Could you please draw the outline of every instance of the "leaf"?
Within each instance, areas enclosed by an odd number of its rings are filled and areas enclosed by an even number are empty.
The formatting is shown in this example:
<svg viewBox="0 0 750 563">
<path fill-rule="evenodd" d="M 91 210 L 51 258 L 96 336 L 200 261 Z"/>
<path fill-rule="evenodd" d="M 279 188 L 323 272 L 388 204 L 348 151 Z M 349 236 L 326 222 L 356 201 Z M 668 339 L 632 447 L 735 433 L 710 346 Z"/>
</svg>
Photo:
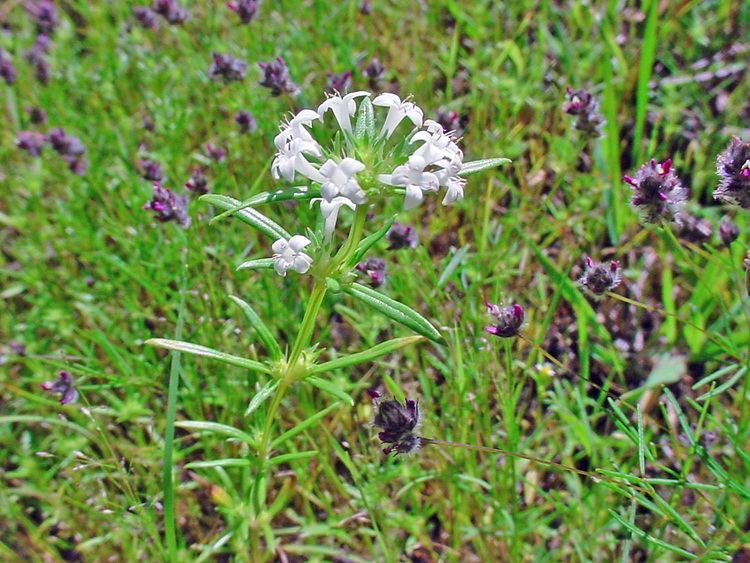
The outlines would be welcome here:
<svg viewBox="0 0 750 563">
<path fill-rule="evenodd" d="M 360 262 L 370 248 L 385 236 L 392 225 L 396 218 L 396 214 L 388 220 L 387 220 L 384 226 L 374 233 L 373 233 L 362 240 L 357 247 L 354 253 L 347 263 L 349 266 L 353 266 Z"/>
<path fill-rule="evenodd" d="M 274 267 L 274 263 L 272 258 L 264 258 L 262 259 L 257 259 L 244 262 L 237 266 L 237 270 L 246 269 L 251 269 L 255 270 L 264 269 L 270 269 Z"/>
<path fill-rule="evenodd" d="M 633 524 L 625 520 L 613 510 L 609 509 L 610 514 L 622 525 L 637 537 L 649 543 L 680 555 L 691 560 L 698 558 L 695 555 L 683 549 L 668 543 L 655 537 L 650 535 L 646 532 Z"/>
<path fill-rule="evenodd" d="M 351 406 L 355 405 L 352 397 L 333 383 L 315 376 L 308 376 L 305 380 L 322 391 L 330 394 L 338 399 L 343 400 Z"/>
<path fill-rule="evenodd" d="M 339 407 L 340 403 L 336 402 L 319 412 L 301 422 L 297 425 L 284 433 L 272 442 L 272 448 L 275 448 L 303 431 L 314 424 L 333 410 Z"/>
<path fill-rule="evenodd" d="M 374 139 L 376 134 L 375 125 L 374 108 L 368 95 L 361 100 L 358 110 L 354 132 L 355 139 L 360 140 L 365 138 Z"/>
<path fill-rule="evenodd" d="M 277 380 L 275 381 L 271 381 L 266 384 L 255 395 L 250 402 L 244 414 L 244 416 L 248 417 L 259 408 L 261 404 L 271 396 L 278 386 L 280 382 Z"/>
<path fill-rule="evenodd" d="M 237 304 L 243 311 L 248 320 L 256 332 L 259 338 L 274 360 L 278 360 L 282 358 L 282 351 L 276 339 L 262 320 L 248 303 L 236 296 L 230 295 L 229 298 Z"/>
<path fill-rule="evenodd" d="M 177 421 L 174 426 L 181 428 L 198 431 L 204 431 L 239 440 L 248 444 L 255 448 L 257 447 L 257 441 L 250 435 L 240 430 L 230 426 L 218 423 L 206 421 Z"/>
<path fill-rule="evenodd" d="M 703 401 L 713 397 L 722 393 L 730 388 L 739 380 L 740 380 L 747 370 L 747 368 L 743 365 L 733 376 L 723 383 L 712 390 L 707 392 L 696 398 L 696 401 Z"/>
<path fill-rule="evenodd" d="M 243 458 L 227 458 L 223 459 L 192 462 L 186 464 L 184 468 L 191 469 L 221 467 L 247 467 L 253 464 L 249 459 Z"/>
<path fill-rule="evenodd" d="M 239 219 L 255 228 L 260 232 L 273 239 L 283 238 L 288 240 L 291 236 L 288 232 L 268 217 L 251 208 L 246 208 L 232 213 L 239 218 Z M 241 207 L 241 202 L 233 198 L 227 196 L 216 194 L 208 194 L 201 197 L 201 200 L 205 201 L 218 207 L 225 210 L 234 210 L 237 206 Z"/>
<path fill-rule="evenodd" d="M 390 340 L 376 345 L 368 350 L 337 358 L 333 360 L 314 366 L 310 371 L 311 374 L 324 373 L 362 363 L 366 363 L 379 357 L 423 340 L 424 336 L 410 336 Z"/>
<path fill-rule="evenodd" d="M 225 353 L 203 346 L 182 341 L 156 338 L 147 340 L 146 344 L 161 348 L 164 348 L 204 357 L 212 358 L 224 363 L 268 374 L 270 373 L 270 369 L 262 363 Z"/>
<path fill-rule="evenodd" d="M 358 283 L 354 283 L 342 289 L 348 294 L 373 308 L 395 321 L 436 342 L 442 342 L 443 338 L 433 325 L 417 312 L 405 305 Z"/>
<path fill-rule="evenodd" d="M 494 168 L 503 164 L 511 163 L 511 160 L 507 158 L 492 158 L 490 159 L 483 159 L 464 163 L 459 173 L 459 176 L 465 176 L 473 174 L 490 168 Z"/>
<path fill-rule="evenodd" d="M 300 452 L 285 454 L 273 457 L 269 460 L 269 464 L 276 465 L 293 461 L 305 459 L 309 459 L 314 457 L 318 455 L 318 450 L 309 450 Z"/>
<path fill-rule="evenodd" d="M 295 186 L 278 190 L 262 192 L 217 215 L 210 220 L 211 224 L 248 207 L 281 201 L 296 200 L 308 200 L 319 196 L 319 188 L 308 188 L 308 186 Z M 206 194 L 210 196 L 215 194 Z M 202 199 L 207 196 L 201 196 Z"/>
<path fill-rule="evenodd" d="M 670 356 L 664 355 L 658 359 L 655 365 L 649 375 L 645 384 L 644 388 L 652 388 L 677 382 L 685 375 L 687 369 L 685 356 L 679 355 Z"/>
</svg>

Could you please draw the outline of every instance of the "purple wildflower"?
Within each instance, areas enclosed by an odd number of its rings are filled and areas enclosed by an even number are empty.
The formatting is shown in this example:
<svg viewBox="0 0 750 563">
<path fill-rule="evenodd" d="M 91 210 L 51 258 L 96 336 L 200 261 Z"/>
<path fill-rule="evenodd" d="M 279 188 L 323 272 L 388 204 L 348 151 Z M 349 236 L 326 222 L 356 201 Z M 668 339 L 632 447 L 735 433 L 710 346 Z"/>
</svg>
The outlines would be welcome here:
<svg viewBox="0 0 750 563">
<path fill-rule="evenodd" d="M 175 0 L 153 0 L 151 8 L 154 12 L 160 15 L 171 25 L 178 25 L 183 23 L 188 17 L 188 11 L 177 3 Z"/>
<path fill-rule="evenodd" d="M 487 312 L 494 319 L 495 323 L 491 325 L 486 326 L 484 330 L 488 333 L 497 336 L 507 338 L 517 336 L 524 322 L 525 318 L 524 310 L 520 305 L 516 304 L 510 306 L 502 307 L 491 303 L 487 303 Z"/>
<path fill-rule="evenodd" d="M 385 75 L 385 69 L 380 63 L 378 59 L 374 57 L 363 70 L 363 74 L 368 78 L 370 89 L 374 90 L 379 90 Z"/>
<path fill-rule="evenodd" d="M 651 159 L 648 163 L 641 166 L 634 177 L 624 176 L 623 180 L 631 186 L 634 192 L 630 203 L 640 212 L 643 222 L 656 223 L 662 220 L 674 220 L 687 197 L 686 190 L 681 184 L 671 164 L 671 158 L 659 163 L 655 159 Z"/>
<path fill-rule="evenodd" d="M 25 111 L 29 116 L 31 123 L 35 125 L 40 125 L 46 123 L 47 117 L 46 112 L 42 108 L 36 107 L 30 107 L 25 109 Z"/>
<path fill-rule="evenodd" d="M 243 24 L 249 24 L 257 16 L 258 8 L 258 4 L 257 0 L 236 0 L 226 3 L 227 8 L 236 13 Z"/>
<path fill-rule="evenodd" d="M 590 257 L 586 256 L 584 258 L 585 267 L 583 274 L 578 280 L 579 284 L 587 290 L 592 295 L 596 297 L 600 297 L 608 291 L 610 291 L 619 285 L 621 279 L 619 266 L 616 261 L 611 261 L 607 264 L 594 262 Z"/>
<path fill-rule="evenodd" d="M 360 5 L 359 10 L 361 14 L 366 15 L 370 15 L 372 12 L 372 4 L 370 0 L 363 0 Z"/>
<path fill-rule="evenodd" d="M 34 131 L 19 131 L 16 140 L 16 146 L 20 149 L 24 150 L 34 157 L 39 157 L 46 141 L 45 135 Z"/>
<path fill-rule="evenodd" d="M 263 80 L 259 81 L 259 85 L 269 88 L 271 91 L 271 95 L 275 97 L 284 94 L 294 95 L 299 91 L 299 87 L 290 79 L 289 71 L 283 58 L 279 56 L 275 60 L 265 63 L 261 61 L 258 65 L 264 74 Z"/>
<path fill-rule="evenodd" d="M 352 83 L 352 73 L 349 71 L 345 71 L 341 73 L 335 73 L 327 72 L 327 85 L 328 91 L 332 93 L 335 92 L 342 94 L 347 93 Z"/>
<path fill-rule="evenodd" d="M 54 128 L 48 132 L 47 139 L 53 150 L 59 154 L 68 165 L 69 169 L 74 173 L 78 175 L 83 175 L 88 165 L 85 156 L 85 148 L 78 137 L 66 134 L 63 128 Z"/>
<path fill-rule="evenodd" d="M 200 195 L 206 194 L 208 191 L 208 182 L 201 167 L 195 167 L 193 170 L 189 179 L 185 184 L 185 188 L 195 194 Z"/>
<path fill-rule="evenodd" d="M 138 164 L 143 178 L 150 181 L 159 182 L 163 180 L 163 174 L 160 163 L 156 161 L 148 159 L 141 159 Z"/>
<path fill-rule="evenodd" d="M 738 137 L 733 137 L 727 148 L 717 158 L 717 174 L 720 179 L 720 184 L 713 193 L 714 198 L 728 203 L 737 205 L 745 209 L 750 208 L 750 142 L 745 142 Z"/>
<path fill-rule="evenodd" d="M 6 56 L 4 52 L 0 48 L 0 77 L 5 81 L 7 85 L 11 85 L 15 83 L 16 77 L 16 71 L 14 67 L 10 58 Z"/>
<path fill-rule="evenodd" d="M 159 28 L 158 14 L 149 8 L 144 6 L 138 6 L 133 8 L 132 13 L 139 25 L 145 29 L 156 30 Z"/>
<path fill-rule="evenodd" d="M 249 112 L 241 110 L 236 113 L 234 117 L 234 121 L 238 126 L 240 133 L 250 133 L 254 132 L 257 128 L 257 123 L 254 117 Z"/>
<path fill-rule="evenodd" d="M 356 265 L 356 270 L 363 274 L 371 287 L 376 288 L 380 287 L 385 284 L 386 274 L 386 263 L 384 260 L 377 258 L 369 258 L 364 261 Z"/>
<path fill-rule="evenodd" d="M 677 230 L 681 238 L 687 241 L 699 244 L 710 240 L 713 233 L 713 227 L 710 221 L 704 218 L 699 218 L 686 213 L 681 213 L 676 217 L 677 225 Z"/>
<path fill-rule="evenodd" d="M 576 117 L 575 127 L 580 130 L 592 136 L 597 137 L 601 135 L 601 131 L 604 121 L 600 113 L 597 99 L 590 93 L 584 90 L 574 90 L 569 87 L 566 90 L 567 99 L 562 108 L 565 113 Z"/>
<path fill-rule="evenodd" d="M 739 237 L 740 231 L 738 225 L 725 216 L 720 222 L 719 231 L 719 236 L 721 241 L 725 246 L 729 246 Z"/>
<path fill-rule="evenodd" d="M 58 394 L 60 395 L 60 404 L 64 405 L 75 401 L 78 397 L 78 393 L 75 389 L 73 379 L 69 372 L 62 370 L 58 372 L 58 376 L 56 380 L 44 382 L 40 386 L 42 390 Z"/>
<path fill-rule="evenodd" d="M 221 79 L 225 82 L 238 81 L 244 78 L 247 71 L 247 63 L 229 55 L 212 52 L 213 61 L 208 70 L 208 75 L 211 80 L 216 80 Z"/>
<path fill-rule="evenodd" d="M 381 429 L 378 436 L 381 442 L 390 445 L 383 450 L 384 453 L 407 454 L 416 451 L 421 445 L 422 439 L 414 434 L 420 425 L 421 419 L 419 408 L 417 401 L 407 399 L 403 404 L 394 399 L 388 400 L 381 400 L 379 393 L 371 390 L 369 394 L 373 400 L 375 412 L 372 425 Z"/>
<path fill-rule="evenodd" d="M 191 220 L 187 212 L 188 198 L 183 195 L 176 195 L 170 190 L 162 186 L 157 182 L 153 182 L 153 193 L 152 197 L 143 207 L 143 209 L 153 211 L 157 220 L 161 222 L 167 222 L 175 219 L 183 228 L 187 228 L 190 224 Z"/>
<path fill-rule="evenodd" d="M 445 111 L 439 110 L 435 112 L 435 121 L 443 127 L 444 131 L 448 132 L 457 137 L 460 137 L 463 133 L 461 126 L 461 119 L 459 114 L 455 111 Z"/>
<path fill-rule="evenodd" d="M 208 157 L 216 162 L 222 162 L 226 159 L 227 153 L 225 149 L 219 146 L 209 142 L 204 144 L 203 147 Z"/>
<path fill-rule="evenodd" d="M 49 82 L 50 66 L 46 57 L 49 50 L 50 40 L 48 36 L 42 33 L 38 35 L 34 43 L 24 55 L 26 59 L 35 69 L 35 75 L 39 82 L 45 84 Z"/>
<path fill-rule="evenodd" d="M 413 227 L 394 222 L 393 224 L 386 234 L 386 238 L 389 243 L 388 250 L 396 250 L 404 248 L 415 248 L 418 243 L 418 237 L 417 233 Z"/>
<path fill-rule="evenodd" d="M 38 33 L 49 34 L 53 33 L 58 23 L 57 11 L 54 3 L 49 0 L 30 0 L 25 3 L 25 8 L 34 20 L 36 27 Z"/>
</svg>

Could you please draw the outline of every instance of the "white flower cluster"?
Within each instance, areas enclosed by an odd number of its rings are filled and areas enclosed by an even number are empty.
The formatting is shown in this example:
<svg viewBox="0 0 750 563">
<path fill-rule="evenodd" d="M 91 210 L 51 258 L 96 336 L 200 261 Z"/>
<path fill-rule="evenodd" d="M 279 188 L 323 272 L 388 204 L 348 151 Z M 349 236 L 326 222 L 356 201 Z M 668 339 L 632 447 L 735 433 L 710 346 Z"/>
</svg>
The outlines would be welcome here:
<svg viewBox="0 0 750 563">
<path fill-rule="evenodd" d="M 319 203 L 324 222 L 325 237 L 330 239 L 334 231 L 339 213 L 343 206 L 352 210 L 368 201 L 368 195 L 384 189 L 401 188 L 405 192 L 404 209 L 411 209 L 419 205 L 425 192 L 438 192 L 441 187 L 446 190 L 443 200 L 444 205 L 463 199 L 465 179 L 459 176 L 463 163 L 463 154 L 453 139 L 436 121 L 424 120 L 423 110 L 411 101 L 403 100 L 391 93 L 380 94 L 370 101 L 371 93 L 364 91 L 358 91 L 342 96 L 336 94 L 322 103 L 317 110 L 303 109 L 283 126 L 273 141 L 278 151 L 271 167 L 272 176 L 277 180 L 283 179 L 290 182 L 303 178 L 319 186 L 321 196 L 311 201 Z M 373 111 L 373 106 L 387 109 L 380 131 L 364 141 L 353 130 L 352 119 L 360 109 Z M 329 110 L 333 115 L 340 129 L 338 148 L 325 148 L 313 137 L 311 130 L 315 121 L 322 121 Z M 290 254 L 278 251 L 274 256 L 276 268 L 279 273 L 289 268 L 300 271 Z M 404 120 L 410 121 L 414 127 L 405 139 L 391 138 Z M 357 176 L 366 171 L 369 184 L 363 189 Z M 368 157 L 352 158 L 361 154 L 371 156 L 375 161 L 367 163 Z M 371 150 L 363 150 L 362 143 L 366 144 Z M 360 108 L 363 103 L 369 104 L 370 108 Z"/>
</svg>

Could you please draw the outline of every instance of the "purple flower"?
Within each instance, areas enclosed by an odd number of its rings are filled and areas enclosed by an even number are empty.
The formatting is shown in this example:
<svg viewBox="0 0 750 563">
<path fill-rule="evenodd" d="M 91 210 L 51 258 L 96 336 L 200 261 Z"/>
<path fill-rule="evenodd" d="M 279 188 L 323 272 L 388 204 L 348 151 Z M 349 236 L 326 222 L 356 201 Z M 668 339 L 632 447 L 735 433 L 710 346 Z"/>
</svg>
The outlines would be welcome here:
<svg viewBox="0 0 750 563">
<path fill-rule="evenodd" d="M 750 142 L 745 142 L 738 137 L 733 137 L 727 148 L 717 158 L 717 174 L 720 179 L 720 184 L 713 193 L 714 198 L 728 203 L 737 205 L 745 209 L 750 208 Z"/>
<path fill-rule="evenodd" d="M 16 71 L 14 67 L 10 58 L 6 56 L 4 52 L 0 48 L 0 77 L 5 81 L 7 85 L 11 85 L 15 83 L 16 77 Z"/>
<path fill-rule="evenodd" d="M 384 78 L 385 70 L 377 58 L 372 58 L 368 65 L 367 65 L 363 71 L 364 76 L 368 78 L 370 89 L 375 90 L 379 90 Z"/>
<path fill-rule="evenodd" d="M 224 82 L 237 81 L 244 79 L 247 69 L 247 63 L 229 55 L 212 52 L 213 61 L 208 70 L 208 75 L 211 80 L 223 79 Z"/>
<path fill-rule="evenodd" d="M 510 306 L 502 307 L 491 303 L 487 303 L 487 313 L 495 320 L 494 324 L 485 327 L 486 332 L 493 335 L 506 338 L 517 336 L 524 322 L 525 318 L 524 310 L 520 305 L 516 304 Z"/>
<path fill-rule="evenodd" d="M 445 131 L 450 133 L 455 136 L 460 137 L 463 133 L 460 121 L 461 121 L 460 116 L 456 111 L 445 111 L 439 110 L 435 112 L 435 121 L 441 125 Z"/>
<path fill-rule="evenodd" d="M 273 97 L 285 94 L 295 95 L 299 90 L 299 87 L 291 80 L 287 66 L 283 58 L 279 56 L 275 60 L 265 63 L 261 61 L 258 65 L 264 74 L 263 80 L 259 81 L 259 85 L 269 88 Z"/>
<path fill-rule="evenodd" d="M 57 11 L 54 3 L 48 0 L 32 0 L 25 2 L 25 8 L 34 20 L 36 27 L 38 33 L 51 34 L 54 30 L 58 22 Z"/>
<path fill-rule="evenodd" d="M 641 166 L 634 177 L 624 176 L 623 180 L 631 186 L 634 191 L 631 201 L 632 206 L 640 212 L 642 220 L 651 223 L 656 223 L 664 220 L 669 221 L 674 220 L 687 197 L 686 190 L 681 184 L 671 164 L 671 158 L 659 163 L 655 159 L 651 159 L 648 163 Z"/>
<path fill-rule="evenodd" d="M 211 159 L 217 162 L 222 162 L 225 160 L 227 153 L 225 149 L 219 146 L 209 142 L 204 144 L 203 147 L 205 151 L 207 156 Z"/>
<path fill-rule="evenodd" d="M 615 288 L 619 284 L 621 279 L 619 266 L 616 261 L 610 261 L 608 264 L 595 262 L 589 257 L 585 255 L 584 260 L 585 265 L 583 275 L 578 279 L 579 284 L 587 290 L 592 296 L 599 297 Z"/>
<path fill-rule="evenodd" d="M 29 116 L 31 123 L 35 125 L 40 125 L 46 123 L 47 117 L 46 112 L 42 109 L 38 107 L 30 107 L 25 109 L 25 111 Z"/>
<path fill-rule="evenodd" d="M 257 123 L 255 119 L 249 112 L 240 110 L 234 115 L 234 120 L 238 126 L 240 133 L 249 133 L 254 132 L 257 128 Z"/>
<path fill-rule="evenodd" d="M 396 250 L 404 248 L 415 248 L 418 243 L 418 235 L 413 227 L 394 222 L 393 224 L 385 236 L 389 243 L 388 250 Z"/>
<path fill-rule="evenodd" d="M 177 221 L 183 228 L 187 228 L 190 224 L 191 220 L 187 212 L 188 198 L 183 195 L 176 195 L 170 190 L 162 186 L 157 182 L 153 182 L 153 194 L 151 200 L 144 204 L 143 209 L 153 211 L 157 221 L 166 222 L 173 220 Z"/>
<path fill-rule="evenodd" d="M 726 246 L 730 246 L 739 236 L 740 232 L 739 228 L 736 224 L 726 217 L 723 217 L 720 223 L 719 230 L 719 236 L 722 243 Z"/>
<path fill-rule="evenodd" d="M 188 17 L 188 11 L 182 7 L 174 0 L 153 0 L 151 8 L 154 12 L 160 15 L 171 25 L 178 25 L 183 23 Z"/>
<path fill-rule="evenodd" d="M 708 241 L 711 237 L 713 232 L 713 226 L 709 220 L 702 218 L 698 218 L 692 215 L 685 213 L 681 213 L 676 216 L 678 235 L 685 240 L 698 244 Z"/>
<path fill-rule="evenodd" d="M 592 94 L 582 89 L 577 91 L 567 86 L 566 90 L 567 100 L 563 105 L 562 108 L 565 113 L 576 117 L 575 127 L 580 130 L 594 137 L 600 136 L 604 121 L 599 112 L 598 101 Z"/>
<path fill-rule="evenodd" d="M 249 24 L 256 17 L 258 9 L 258 4 L 257 0 L 236 0 L 226 3 L 227 8 L 236 13 L 243 24 Z"/>
<path fill-rule="evenodd" d="M 75 389 L 73 379 L 69 372 L 62 370 L 58 372 L 58 378 L 53 381 L 44 382 L 40 386 L 42 390 L 58 394 L 61 396 L 60 400 L 60 404 L 64 405 L 75 401 L 78 397 L 78 393 Z"/>
<path fill-rule="evenodd" d="M 142 6 L 138 6 L 133 8 L 132 14 L 141 27 L 151 30 L 157 30 L 159 27 L 159 22 L 157 18 L 158 14 L 149 8 Z"/>
<path fill-rule="evenodd" d="M 36 78 L 42 83 L 45 84 L 49 82 L 50 67 L 46 57 L 49 50 L 50 40 L 48 36 L 44 34 L 39 34 L 34 43 L 26 52 L 24 56 L 29 63 L 34 66 Z"/>
<path fill-rule="evenodd" d="M 78 175 L 83 175 L 87 168 L 88 164 L 85 158 L 85 148 L 78 137 L 69 135 L 61 128 L 54 128 L 48 132 L 47 139 L 53 150 L 59 154 L 68 165 L 69 169 L 74 173 Z"/>
<path fill-rule="evenodd" d="M 377 258 L 369 258 L 364 261 L 356 265 L 356 270 L 363 274 L 372 288 L 377 288 L 384 285 L 386 277 L 386 263 L 384 260 Z"/>
<path fill-rule="evenodd" d="M 46 142 L 46 138 L 43 134 L 33 131 L 19 131 L 16 140 L 16 146 L 20 149 L 27 151 L 32 157 L 39 157 Z"/>
<path fill-rule="evenodd" d="M 138 164 L 144 179 L 155 182 L 160 182 L 163 178 L 163 174 L 160 163 L 156 161 L 147 159 L 141 159 Z"/>
<path fill-rule="evenodd" d="M 342 94 L 347 93 L 352 83 L 352 73 L 349 71 L 345 71 L 341 73 L 335 73 L 327 72 L 327 83 L 328 91 L 332 93 L 334 92 Z"/>
<path fill-rule="evenodd" d="M 193 170 L 189 179 L 185 184 L 185 188 L 197 195 L 202 195 L 208 193 L 208 182 L 201 167 L 195 167 Z"/>
<path fill-rule="evenodd" d="M 399 454 L 405 454 L 415 452 L 421 445 L 422 439 L 413 433 L 419 428 L 421 419 L 418 402 L 408 399 L 403 404 L 394 399 L 383 401 L 378 393 L 372 390 L 368 392 L 373 399 L 375 413 L 372 424 L 382 430 L 377 435 L 382 443 L 391 444 L 382 451 L 386 454 L 392 453 Z"/>
<path fill-rule="evenodd" d="M 370 15 L 372 12 L 372 5 L 370 0 L 363 0 L 360 5 L 359 10 L 361 14 L 366 15 Z"/>
</svg>

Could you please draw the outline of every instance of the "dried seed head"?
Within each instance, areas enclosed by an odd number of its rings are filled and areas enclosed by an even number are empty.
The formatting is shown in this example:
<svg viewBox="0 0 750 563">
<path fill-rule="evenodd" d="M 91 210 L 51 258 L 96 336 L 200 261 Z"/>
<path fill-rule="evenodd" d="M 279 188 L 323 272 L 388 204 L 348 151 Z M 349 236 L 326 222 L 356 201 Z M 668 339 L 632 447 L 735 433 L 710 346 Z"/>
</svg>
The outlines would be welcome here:
<svg viewBox="0 0 750 563">
<path fill-rule="evenodd" d="M 188 198 L 183 195 L 176 195 L 170 190 L 162 186 L 158 183 L 154 181 L 153 186 L 153 194 L 151 200 L 144 204 L 143 209 L 153 211 L 155 216 L 158 221 L 163 222 L 174 220 L 178 222 L 183 228 L 187 228 L 190 224 L 190 218 L 187 212 Z"/>
<path fill-rule="evenodd" d="M 525 318 L 524 310 L 519 304 L 503 307 L 491 303 L 487 303 L 487 313 L 495 320 L 494 324 L 485 326 L 485 332 L 496 336 L 507 338 L 517 336 L 524 322 Z"/>
<path fill-rule="evenodd" d="M 393 224 L 385 236 L 389 243 L 388 250 L 396 250 L 404 248 L 415 248 L 418 243 L 418 235 L 413 227 L 394 222 Z"/>
<path fill-rule="evenodd" d="M 583 275 L 578 280 L 581 285 L 591 294 L 598 297 L 613 289 L 619 284 L 621 279 L 619 265 L 615 260 L 608 263 L 597 263 L 587 256 L 583 258 L 585 266 Z"/>
<path fill-rule="evenodd" d="M 386 263 L 384 260 L 377 258 L 369 258 L 364 261 L 357 264 L 356 269 L 364 275 L 371 287 L 376 288 L 383 286 L 386 279 Z"/>
<path fill-rule="evenodd" d="M 562 108 L 564 112 L 570 115 L 576 116 L 575 127 L 585 133 L 593 137 L 597 137 L 601 135 L 601 129 L 605 121 L 600 114 L 597 99 L 590 93 L 582 89 L 578 90 L 574 90 L 569 87 L 566 90 L 567 101 L 564 103 Z"/>
<path fill-rule="evenodd" d="M 729 246 L 739 237 L 740 231 L 738 226 L 728 218 L 724 217 L 721 221 L 719 228 L 719 236 L 722 242 L 725 246 Z"/>
<path fill-rule="evenodd" d="M 717 174 L 720 179 L 720 183 L 713 194 L 714 198 L 728 203 L 737 205 L 745 209 L 750 208 L 750 142 L 745 142 L 738 137 L 733 137 L 727 148 L 717 158 Z"/>
<path fill-rule="evenodd" d="M 374 401 L 375 415 L 372 422 L 373 426 L 380 428 L 378 437 L 384 444 L 391 444 L 384 449 L 384 453 L 406 454 L 416 451 L 421 445 L 422 439 L 414 434 L 421 421 L 419 407 L 416 401 L 408 399 L 403 404 L 394 399 L 382 400 L 377 392 L 371 390 L 370 394 Z"/>
<path fill-rule="evenodd" d="M 55 380 L 42 383 L 40 386 L 42 390 L 58 394 L 61 396 L 60 400 L 60 404 L 67 404 L 75 401 L 78 397 L 78 393 L 75 389 L 73 379 L 69 372 L 62 370 L 58 372 L 58 378 Z"/>
<path fill-rule="evenodd" d="M 634 191 L 631 203 L 639 212 L 643 221 L 651 223 L 657 223 L 663 220 L 668 221 L 675 220 L 676 216 L 687 197 L 686 190 L 681 184 L 671 164 L 671 158 L 659 163 L 654 158 L 647 163 L 640 167 L 634 177 L 624 176 L 623 180 L 631 186 Z"/>
</svg>

